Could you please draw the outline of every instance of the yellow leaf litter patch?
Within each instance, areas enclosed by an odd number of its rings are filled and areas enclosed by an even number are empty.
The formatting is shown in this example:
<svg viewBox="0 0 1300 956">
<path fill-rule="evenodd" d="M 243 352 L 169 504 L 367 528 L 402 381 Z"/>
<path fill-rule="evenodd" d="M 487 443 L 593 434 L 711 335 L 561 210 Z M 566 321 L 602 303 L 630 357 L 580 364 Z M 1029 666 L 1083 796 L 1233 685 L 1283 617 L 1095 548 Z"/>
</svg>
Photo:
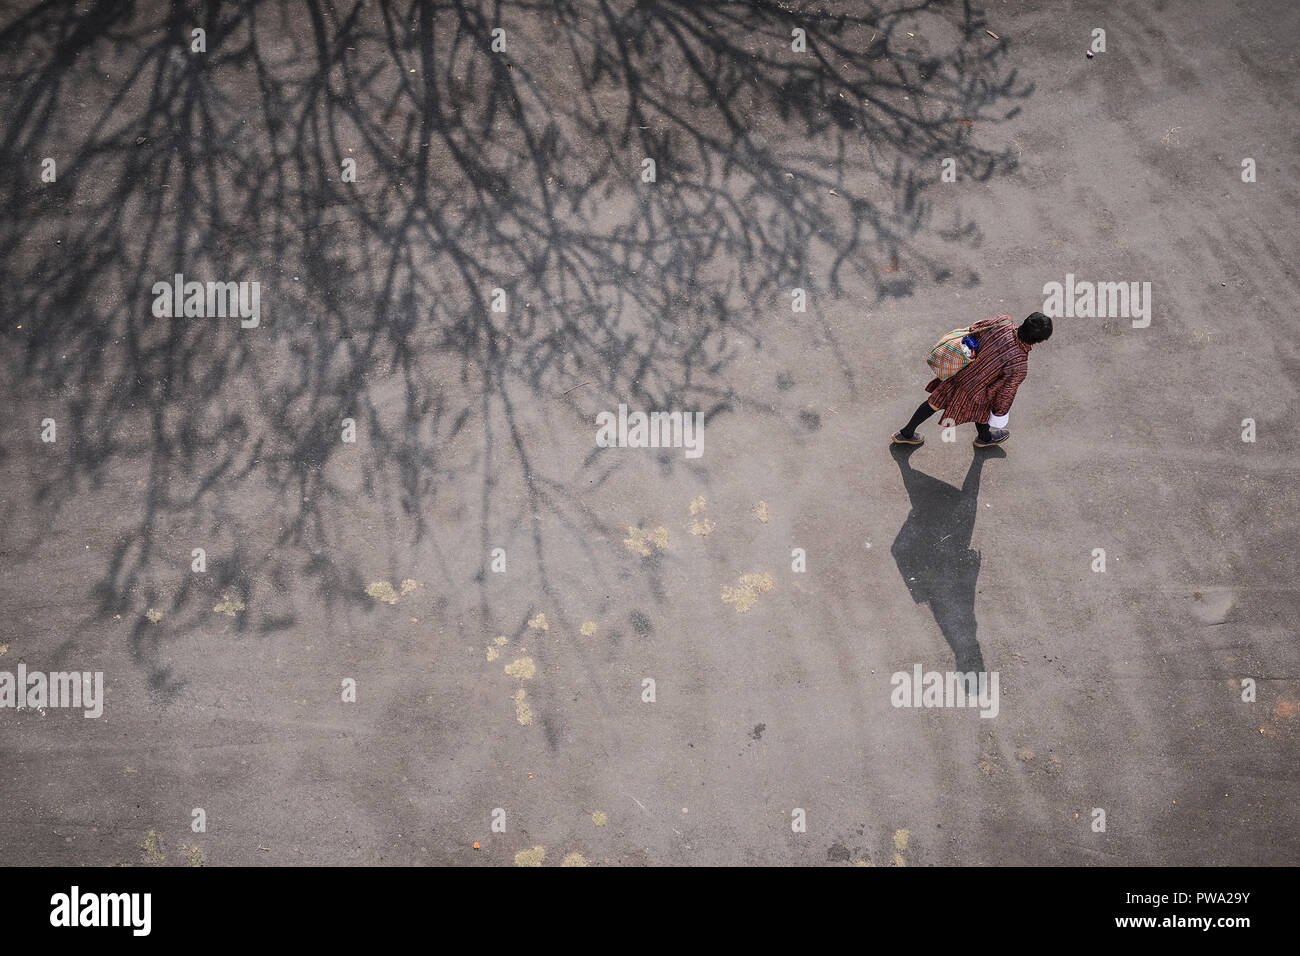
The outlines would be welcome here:
<svg viewBox="0 0 1300 956">
<path fill-rule="evenodd" d="M 391 583 L 387 581 L 377 581 L 370 584 L 366 589 L 366 593 L 375 600 L 392 605 L 397 603 L 399 595 Z"/>
<path fill-rule="evenodd" d="M 585 867 L 589 864 L 579 852 L 572 852 L 565 856 L 561 865 L 564 867 Z"/>
<path fill-rule="evenodd" d="M 515 856 L 515 865 L 521 867 L 540 867 L 545 857 L 545 847 L 538 845 L 531 849 L 518 852 Z"/>
<path fill-rule="evenodd" d="M 535 675 L 536 669 L 533 659 L 529 657 L 522 657 L 509 664 L 504 667 L 505 673 L 513 677 L 525 680 L 530 679 Z"/>
<path fill-rule="evenodd" d="M 896 830 L 893 836 L 893 841 L 896 852 L 893 855 L 893 865 L 897 867 L 905 867 L 906 863 L 903 853 L 907 848 L 910 838 L 910 831 L 904 828 Z"/>
<path fill-rule="evenodd" d="M 523 689 L 519 689 L 513 697 L 516 707 L 516 717 L 518 722 L 522 725 L 526 726 L 531 725 L 533 718 L 532 712 L 526 701 L 526 693 Z"/>
<path fill-rule="evenodd" d="M 150 830 L 146 836 L 145 840 L 142 846 L 143 853 L 147 862 L 154 864 L 159 864 L 165 861 L 165 855 L 162 849 L 160 840 L 155 830 Z"/>
<path fill-rule="evenodd" d="M 768 523 L 769 519 L 768 511 L 768 507 L 765 501 L 760 501 L 754 509 L 754 513 L 757 519 L 762 523 Z"/>
<path fill-rule="evenodd" d="M 538 615 L 527 622 L 528 627 L 543 631 L 549 631 L 549 626 L 544 613 L 539 613 Z"/>
<path fill-rule="evenodd" d="M 629 526 L 625 529 L 628 536 L 624 540 L 625 546 L 634 553 L 644 556 L 649 556 L 654 549 L 664 550 L 668 548 L 669 540 L 669 535 L 666 527 L 660 526 L 652 530 Z"/>
<path fill-rule="evenodd" d="M 607 822 L 607 815 L 601 811 L 594 811 L 592 814 L 592 821 L 596 827 L 604 827 Z"/>
<path fill-rule="evenodd" d="M 690 528 L 690 534 L 698 536 L 706 535 L 716 528 L 716 524 L 707 518 L 705 511 L 707 504 L 705 497 L 701 495 L 690 501 L 690 512 L 694 519 Z"/>
<path fill-rule="evenodd" d="M 587 637 L 594 636 L 597 631 L 597 624 L 593 621 L 587 621 L 582 624 L 580 628 L 580 634 Z"/>
<path fill-rule="evenodd" d="M 145 615 L 146 619 L 155 624 L 159 623 L 163 618 L 163 613 L 155 608 L 151 608 L 147 610 Z"/>
<path fill-rule="evenodd" d="M 214 607 L 213 612 L 222 613 L 228 616 L 234 617 L 240 612 L 246 609 L 246 605 L 242 600 L 232 599 L 227 595 L 223 595 L 223 601 Z"/>
<path fill-rule="evenodd" d="M 724 603 L 734 605 L 737 613 L 743 613 L 749 610 L 757 601 L 759 594 L 771 591 L 774 587 L 774 582 L 772 576 L 766 573 L 749 573 L 741 576 L 735 588 L 723 586 L 721 596 Z"/>
<path fill-rule="evenodd" d="M 419 583 L 413 579 L 408 578 L 401 581 L 401 595 L 404 596 L 409 593 L 420 587 Z"/>
</svg>

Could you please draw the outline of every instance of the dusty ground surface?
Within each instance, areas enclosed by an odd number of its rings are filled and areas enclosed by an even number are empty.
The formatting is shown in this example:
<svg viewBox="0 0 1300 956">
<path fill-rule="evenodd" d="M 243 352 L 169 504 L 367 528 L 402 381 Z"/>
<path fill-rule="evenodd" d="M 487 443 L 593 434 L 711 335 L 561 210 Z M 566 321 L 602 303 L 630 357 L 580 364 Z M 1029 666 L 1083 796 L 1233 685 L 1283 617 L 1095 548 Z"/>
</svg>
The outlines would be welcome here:
<svg viewBox="0 0 1300 956">
<path fill-rule="evenodd" d="M 162 4 L 5 4 L 0 26 L 4 419 L 1 452 L 0 671 L 103 671 L 105 712 L 0 709 L 0 864 L 506 864 L 580 856 L 590 864 L 1294 864 L 1300 861 L 1297 648 L 1297 136 L 1297 4 L 1193 1 L 890 5 L 842 22 L 785 5 L 653 6 L 617 19 L 584 1 L 558 12 L 503 5 L 268 3 L 195 17 Z M 1119 317 L 1059 318 L 1053 340 L 1034 350 L 1005 451 L 975 458 L 971 426 L 900 456 L 886 442 L 923 396 L 925 351 L 941 332 L 1002 311 L 1023 318 L 1069 273 L 1081 280 L 1151 282 L 1150 327 Z M 959 655 L 1000 675 L 999 713 L 891 706 L 891 673 L 952 669 Z M 595 415 L 619 407 L 706 412 L 704 451 L 596 447 Z M 155 317 L 153 283 L 185 279 L 260 283 L 261 320 Z M 1106 30 L 1106 51 L 1086 59 L 1094 28 Z"/>
</svg>

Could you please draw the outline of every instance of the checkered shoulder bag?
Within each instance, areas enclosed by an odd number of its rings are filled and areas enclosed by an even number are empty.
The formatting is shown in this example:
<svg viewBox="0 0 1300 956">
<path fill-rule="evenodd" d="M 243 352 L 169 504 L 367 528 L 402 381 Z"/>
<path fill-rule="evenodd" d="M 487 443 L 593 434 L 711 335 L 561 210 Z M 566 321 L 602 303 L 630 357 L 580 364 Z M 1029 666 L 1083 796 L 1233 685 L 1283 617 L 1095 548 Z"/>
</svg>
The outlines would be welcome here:
<svg viewBox="0 0 1300 956">
<path fill-rule="evenodd" d="M 960 328 L 945 334 L 932 349 L 929 354 L 928 363 L 938 379 L 942 381 L 951 378 L 972 362 L 978 347 L 973 348 L 962 340 L 970 337 L 970 328 Z"/>
</svg>

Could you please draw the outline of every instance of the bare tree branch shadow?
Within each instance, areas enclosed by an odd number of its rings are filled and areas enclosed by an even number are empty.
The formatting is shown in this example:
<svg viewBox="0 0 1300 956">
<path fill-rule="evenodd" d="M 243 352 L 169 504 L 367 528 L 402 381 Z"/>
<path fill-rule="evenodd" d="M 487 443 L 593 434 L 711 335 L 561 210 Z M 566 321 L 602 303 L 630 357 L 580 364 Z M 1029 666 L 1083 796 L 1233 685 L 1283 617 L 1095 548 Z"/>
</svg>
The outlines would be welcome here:
<svg viewBox="0 0 1300 956">
<path fill-rule="evenodd" d="M 555 534 L 583 549 L 620 534 L 538 461 L 545 437 L 592 401 L 723 412 L 739 403 L 780 403 L 780 395 L 743 395 L 727 375 L 796 287 L 835 296 L 851 285 L 873 289 L 877 300 L 909 295 L 917 281 L 978 282 L 934 256 L 928 189 L 944 156 L 982 179 L 1014 169 L 1014 155 L 975 146 L 970 127 L 1004 120 L 1032 90 L 1005 67 L 1006 45 L 986 37 L 982 14 L 969 3 L 833 4 L 793 14 L 775 0 L 743 3 L 416 0 L 145 4 L 100 0 L 83 12 L 70 0 L 36 5 L 0 26 L 0 161 L 10 173 L 0 199 L 0 279 L 26 328 L 4 327 L 8 389 L 62 405 L 67 451 L 32 493 L 32 507 L 48 514 L 131 473 L 140 483 L 121 492 L 136 515 L 95 585 L 101 614 L 123 613 L 140 594 L 154 600 L 157 575 L 187 572 L 173 541 L 199 537 L 224 550 L 220 573 L 172 592 L 170 613 L 201 619 L 226 592 L 252 606 L 256 591 L 306 580 L 322 602 L 368 602 L 342 510 L 360 494 L 411 529 L 412 545 L 432 534 L 428 516 L 454 495 L 467 507 L 462 534 L 484 552 L 496 529 L 525 527 L 545 584 Z M 150 287 L 179 273 L 201 281 L 260 280 L 266 316 L 260 329 L 243 330 L 231 319 L 155 318 Z M 165 690 L 156 641 L 146 629 L 132 636 L 134 653 Z M 447 569 L 447 585 L 478 583 L 481 615 L 491 615 L 482 578 Z M 256 629 L 288 627 L 292 610 L 267 610 Z M 338 438 L 343 419 L 354 418 L 365 441 L 347 447 Z M 58 182 L 38 181 L 41 158 L 58 155 Z M 903 28 L 920 16 L 934 39 L 920 42 Z M 528 489 L 519 502 L 492 493 L 511 481 Z M 599 455 L 588 462 L 600 481 L 618 466 Z M 959 222 L 946 241 L 970 242 L 975 224 Z M 206 53 L 189 52 L 193 28 L 206 29 Z M 592 388 L 557 403 L 563 389 L 587 379 Z M 806 30 L 807 52 L 791 50 L 792 28 Z M 656 182 L 642 182 L 643 159 L 655 160 Z M 491 50 L 496 26 L 505 28 L 506 51 Z M 356 182 L 343 181 L 347 159 L 356 160 Z M 344 454 L 360 462 L 356 486 Z"/>
</svg>

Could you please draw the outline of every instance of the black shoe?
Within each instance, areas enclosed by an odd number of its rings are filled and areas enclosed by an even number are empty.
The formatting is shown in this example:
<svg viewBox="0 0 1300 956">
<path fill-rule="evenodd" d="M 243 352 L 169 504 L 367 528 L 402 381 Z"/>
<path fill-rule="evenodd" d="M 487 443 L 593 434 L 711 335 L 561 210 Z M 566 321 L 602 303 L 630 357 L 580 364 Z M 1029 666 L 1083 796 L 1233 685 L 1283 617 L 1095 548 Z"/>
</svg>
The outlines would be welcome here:
<svg viewBox="0 0 1300 956">
<path fill-rule="evenodd" d="M 918 446 L 924 444 L 924 438 L 914 433 L 911 437 L 905 437 L 901 430 L 894 433 L 891 437 L 891 443 L 902 445 Z"/>
<path fill-rule="evenodd" d="M 997 428 L 989 429 L 989 436 L 987 439 L 979 437 L 973 443 L 975 448 L 984 448 L 1002 444 L 1008 440 L 1010 434 L 1008 429 Z"/>
</svg>

